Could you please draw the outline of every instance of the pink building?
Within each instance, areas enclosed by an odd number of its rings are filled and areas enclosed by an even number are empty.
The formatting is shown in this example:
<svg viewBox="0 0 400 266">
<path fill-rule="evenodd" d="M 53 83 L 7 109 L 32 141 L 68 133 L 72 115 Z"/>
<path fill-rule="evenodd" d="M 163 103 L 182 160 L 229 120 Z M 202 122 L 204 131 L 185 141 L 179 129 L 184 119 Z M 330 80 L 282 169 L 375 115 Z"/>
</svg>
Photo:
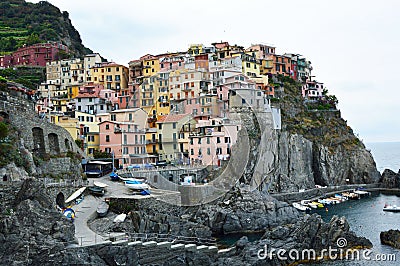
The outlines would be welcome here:
<svg viewBox="0 0 400 266">
<path fill-rule="evenodd" d="M 104 121 L 99 123 L 99 138 L 100 144 L 99 146 L 100 150 L 110 153 L 114 152 L 114 157 L 119 167 L 126 167 L 132 164 L 143 164 L 143 159 L 147 157 L 145 143 L 145 131 L 139 128 L 137 124 L 133 122 L 126 122 Z"/>
<path fill-rule="evenodd" d="M 206 165 L 220 166 L 222 161 L 227 161 L 230 157 L 232 145 L 236 144 L 238 132 L 241 128 L 239 124 L 232 123 L 228 119 L 224 119 L 216 118 L 218 119 L 203 120 L 199 120 L 196 126 L 197 131 L 189 135 L 189 154 L 190 162 L 194 164 L 195 163 Z"/>
<path fill-rule="evenodd" d="M 8 58 L 3 60 L 2 67 L 7 67 L 20 65 L 41 66 L 45 67 L 47 62 L 56 61 L 54 60 L 59 60 L 59 52 L 63 52 L 68 53 L 68 47 L 57 42 L 50 42 L 46 43 L 35 44 L 30 46 L 26 46 L 18 49 L 17 51 L 12 54 L 11 60 Z"/>
<path fill-rule="evenodd" d="M 160 71 L 162 72 L 173 71 L 179 69 L 184 69 L 185 67 L 185 60 L 184 56 L 180 55 L 171 55 L 169 56 L 162 57 L 159 59 L 160 63 Z"/>
</svg>

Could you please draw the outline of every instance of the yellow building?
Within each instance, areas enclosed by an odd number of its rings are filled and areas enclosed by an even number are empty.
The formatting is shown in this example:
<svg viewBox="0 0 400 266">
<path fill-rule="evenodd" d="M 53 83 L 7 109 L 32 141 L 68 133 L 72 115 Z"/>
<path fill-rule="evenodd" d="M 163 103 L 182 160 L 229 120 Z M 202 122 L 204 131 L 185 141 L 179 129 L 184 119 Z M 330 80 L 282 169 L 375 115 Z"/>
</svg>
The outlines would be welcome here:
<svg viewBox="0 0 400 266">
<path fill-rule="evenodd" d="M 191 44 L 188 50 L 188 54 L 193 55 L 198 55 L 202 53 L 203 51 L 203 44 Z"/>
<path fill-rule="evenodd" d="M 143 75 L 144 77 L 148 77 L 157 74 L 160 70 L 160 65 L 159 58 L 155 56 L 147 54 L 147 55 L 141 57 L 140 60 L 142 60 L 143 71 Z"/>
<path fill-rule="evenodd" d="M 102 84 L 105 89 L 109 89 L 117 91 L 128 88 L 128 83 L 129 79 L 128 77 L 129 69 L 122 65 L 114 63 L 100 63 L 102 64 L 97 64 L 91 68 L 91 77 L 94 84 Z"/>
<path fill-rule="evenodd" d="M 68 99 L 74 99 L 79 93 L 79 85 L 69 85 L 71 86 L 67 86 L 66 88 L 68 95 Z"/>
<path fill-rule="evenodd" d="M 270 73 L 273 73 L 273 68 L 274 64 L 272 58 L 270 59 L 261 59 L 260 72 L 261 75 L 266 75 Z"/>
<path fill-rule="evenodd" d="M 250 54 L 242 53 L 237 53 L 233 54 L 233 57 L 238 57 L 239 55 L 242 61 L 242 73 L 249 77 L 258 77 L 260 76 L 260 72 L 261 64 L 260 60 L 255 58 L 255 57 Z"/>
<path fill-rule="evenodd" d="M 80 134 L 80 130 L 78 122 L 78 119 L 69 117 L 69 116 L 60 115 L 55 113 L 50 113 L 50 121 L 53 123 L 62 127 L 68 131 L 74 140 L 79 139 Z"/>
</svg>

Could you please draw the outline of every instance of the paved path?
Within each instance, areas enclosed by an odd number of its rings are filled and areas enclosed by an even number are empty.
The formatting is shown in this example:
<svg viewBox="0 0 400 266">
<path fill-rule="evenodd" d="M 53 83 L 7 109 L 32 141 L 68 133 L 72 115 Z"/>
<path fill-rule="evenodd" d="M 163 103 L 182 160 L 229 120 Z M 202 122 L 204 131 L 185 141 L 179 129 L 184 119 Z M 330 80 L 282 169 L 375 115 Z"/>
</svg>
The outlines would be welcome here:
<svg viewBox="0 0 400 266">
<path fill-rule="evenodd" d="M 96 212 L 97 207 L 101 201 L 108 197 L 125 198 L 139 199 L 143 200 L 150 197 L 161 197 L 167 195 L 180 193 L 179 192 L 159 190 L 160 189 L 151 189 L 151 195 L 146 196 L 136 195 L 128 188 L 124 186 L 124 183 L 111 181 L 109 175 L 99 178 L 89 178 L 89 185 L 93 185 L 93 181 L 99 181 L 108 185 L 109 185 L 106 189 L 106 194 L 102 197 L 95 197 L 89 194 L 85 195 L 84 199 L 79 204 L 72 207 L 75 211 L 76 217 L 74 221 L 75 227 L 75 236 L 78 241 L 79 245 L 84 246 L 99 244 L 105 242 L 104 238 L 90 229 L 87 223 L 90 219 L 96 217 L 97 213 Z"/>
<path fill-rule="evenodd" d="M 75 227 L 75 237 L 77 238 L 79 245 L 84 246 L 90 245 L 97 244 L 104 242 L 103 237 L 99 235 L 94 232 L 89 228 L 87 223 L 90 218 L 97 214 L 96 211 L 98 204 L 104 199 L 100 198 L 96 198 L 91 195 L 86 195 L 83 201 L 73 207 L 74 211 L 75 211 L 76 217 L 74 221 Z"/>
</svg>

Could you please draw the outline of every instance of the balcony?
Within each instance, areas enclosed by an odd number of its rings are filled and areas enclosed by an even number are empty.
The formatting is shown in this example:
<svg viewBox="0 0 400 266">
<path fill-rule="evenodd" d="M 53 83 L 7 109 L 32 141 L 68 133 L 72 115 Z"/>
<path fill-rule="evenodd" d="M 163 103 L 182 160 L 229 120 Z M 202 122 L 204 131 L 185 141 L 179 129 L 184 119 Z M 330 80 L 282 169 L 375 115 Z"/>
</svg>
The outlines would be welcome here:
<svg viewBox="0 0 400 266">
<path fill-rule="evenodd" d="M 156 139 L 149 139 L 151 140 L 146 140 L 146 144 L 157 144 L 158 142 L 158 140 Z"/>
</svg>

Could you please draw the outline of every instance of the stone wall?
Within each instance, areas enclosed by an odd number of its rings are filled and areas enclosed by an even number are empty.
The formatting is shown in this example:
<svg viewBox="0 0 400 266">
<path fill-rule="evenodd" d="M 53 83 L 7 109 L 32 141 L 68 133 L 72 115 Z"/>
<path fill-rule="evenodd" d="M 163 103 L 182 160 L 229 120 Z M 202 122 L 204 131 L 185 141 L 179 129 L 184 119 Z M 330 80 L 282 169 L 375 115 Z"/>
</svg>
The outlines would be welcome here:
<svg viewBox="0 0 400 266">
<path fill-rule="evenodd" d="M 81 175 L 80 158 L 84 158 L 85 154 L 79 149 L 71 135 L 63 128 L 38 117 L 34 109 L 34 103 L 30 101 L 21 98 L 13 97 L 7 94 L 2 94 L 0 101 L 0 111 L 3 117 L 7 117 L 12 126 L 15 128 L 18 135 L 19 142 L 18 144 L 21 154 L 26 154 L 25 159 L 29 162 L 27 167 L 32 175 L 46 176 L 47 175 L 56 176 L 64 178 L 79 178 Z M 34 160 L 35 156 L 40 159 L 39 165 Z"/>
</svg>

